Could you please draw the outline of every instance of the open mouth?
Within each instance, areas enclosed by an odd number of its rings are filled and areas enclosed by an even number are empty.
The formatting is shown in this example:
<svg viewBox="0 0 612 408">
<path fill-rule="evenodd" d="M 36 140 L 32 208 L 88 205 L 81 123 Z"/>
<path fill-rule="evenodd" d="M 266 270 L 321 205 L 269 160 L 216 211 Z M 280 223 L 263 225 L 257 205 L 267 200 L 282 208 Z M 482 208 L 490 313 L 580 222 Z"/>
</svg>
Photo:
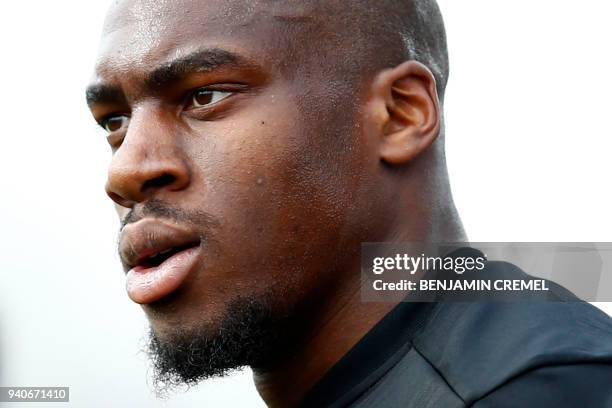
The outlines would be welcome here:
<svg viewBox="0 0 612 408">
<path fill-rule="evenodd" d="M 203 256 L 203 236 L 196 231 L 181 228 L 176 225 L 153 219 L 144 219 L 128 225 L 123 228 L 119 246 L 120 254 L 126 275 L 126 287 L 129 297 L 135 302 L 141 304 L 149 304 L 157 301 L 172 293 L 185 283 L 192 272 L 196 271 L 199 263 Z"/>
<path fill-rule="evenodd" d="M 157 252 L 151 255 L 143 257 L 137 262 L 136 266 L 145 269 L 157 267 L 173 256 L 188 249 L 196 247 L 200 245 L 199 241 L 193 242 L 187 244 L 169 248 L 162 251 Z"/>
</svg>

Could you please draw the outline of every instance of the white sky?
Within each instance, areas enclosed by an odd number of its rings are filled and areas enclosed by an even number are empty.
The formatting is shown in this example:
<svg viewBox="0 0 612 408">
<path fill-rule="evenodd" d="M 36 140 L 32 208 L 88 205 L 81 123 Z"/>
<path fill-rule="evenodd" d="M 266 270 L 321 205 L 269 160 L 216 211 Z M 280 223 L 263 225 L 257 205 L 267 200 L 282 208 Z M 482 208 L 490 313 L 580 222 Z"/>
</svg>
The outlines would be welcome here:
<svg viewBox="0 0 612 408">
<path fill-rule="evenodd" d="M 75 0 L 7 2 L 0 13 L 0 28 L 3 129 L 0 212 L 4 215 L 0 245 L 0 386 L 71 386 L 72 406 L 179 407 L 246 407 L 261 406 L 248 373 L 204 384 L 164 404 L 154 400 L 146 383 L 146 360 L 137 351 L 146 326 L 141 310 L 127 299 L 115 251 L 117 220 L 102 187 L 110 155 L 84 104 L 83 92 L 93 64 L 100 29 L 107 2 Z M 446 100 L 448 157 L 456 201 L 472 241 L 612 241 L 612 195 L 610 187 L 612 136 L 609 124 L 612 62 L 609 46 L 612 3 L 599 0 L 568 1 L 522 0 L 505 1 L 475 0 L 439 0 L 447 22 L 452 74 Z M 599 305 L 612 314 L 612 304 Z"/>
</svg>

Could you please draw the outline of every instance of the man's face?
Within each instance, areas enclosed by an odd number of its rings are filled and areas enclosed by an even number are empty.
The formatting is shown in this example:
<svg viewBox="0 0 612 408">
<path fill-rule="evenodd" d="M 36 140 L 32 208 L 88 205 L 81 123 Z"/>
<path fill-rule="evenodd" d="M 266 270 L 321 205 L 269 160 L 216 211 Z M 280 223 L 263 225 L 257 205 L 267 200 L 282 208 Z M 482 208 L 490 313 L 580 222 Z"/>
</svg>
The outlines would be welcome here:
<svg viewBox="0 0 612 408">
<path fill-rule="evenodd" d="M 162 340 L 179 330 L 185 333 L 218 330 L 236 301 L 264 299 L 272 313 L 287 314 L 316 295 L 335 288 L 344 277 L 335 272 L 355 265 L 355 252 L 377 223 L 372 176 L 378 162 L 360 134 L 356 85 L 343 83 L 343 78 L 332 69 L 331 55 L 314 53 L 318 37 L 307 37 L 317 23 L 316 11 L 305 2 L 249 2 L 220 0 L 200 1 L 123 1 L 111 11 L 106 24 L 93 85 L 88 94 L 93 115 L 107 130 L 113 156 L 108 175 L 107 190 L 125 224 L 120 237 L 120 252 L 128 277 L 128 293 L 133 300 L 142 304 L 156 335 Z"/>
</svg>

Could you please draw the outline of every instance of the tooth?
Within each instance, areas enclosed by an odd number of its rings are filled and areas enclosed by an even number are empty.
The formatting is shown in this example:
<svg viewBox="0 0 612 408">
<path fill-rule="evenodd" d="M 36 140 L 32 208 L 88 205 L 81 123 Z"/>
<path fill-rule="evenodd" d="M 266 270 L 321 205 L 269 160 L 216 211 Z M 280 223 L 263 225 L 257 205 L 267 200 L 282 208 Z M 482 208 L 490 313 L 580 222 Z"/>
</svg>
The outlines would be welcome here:
<svg viewBox="0 0 612 408">
<path fill-rule="evenodd" d="M 169 249 L 159 252 L 159 255 L 163 255 L 168 253 L 172 251 L 173 248 L 169 248 Z"/>
</svg>

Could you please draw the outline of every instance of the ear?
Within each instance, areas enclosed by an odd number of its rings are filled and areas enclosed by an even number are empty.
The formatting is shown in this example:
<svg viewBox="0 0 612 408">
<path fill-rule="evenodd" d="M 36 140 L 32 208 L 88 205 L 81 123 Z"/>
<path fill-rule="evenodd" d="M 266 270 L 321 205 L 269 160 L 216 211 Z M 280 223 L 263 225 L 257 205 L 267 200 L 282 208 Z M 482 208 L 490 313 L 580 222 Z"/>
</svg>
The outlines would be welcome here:
<svg viewBox="0 0 612 408">
<path fill-rule="evenodd" d="M 436 86 L 435 78 L 427 67 L 416 61 L 408 61 L 394 68 L 385 70 L 379 73 L 374 81 L 373 98 L 369 106 L 372 111 L 370 116 L 375 122 L 375 128 L 379 134 L 379 152 L 381 160 L 392 165 L 400 165 L 411 161 L 430 147 L 439 135 L 440 129 L 440 109 Z"/>
</svg>

